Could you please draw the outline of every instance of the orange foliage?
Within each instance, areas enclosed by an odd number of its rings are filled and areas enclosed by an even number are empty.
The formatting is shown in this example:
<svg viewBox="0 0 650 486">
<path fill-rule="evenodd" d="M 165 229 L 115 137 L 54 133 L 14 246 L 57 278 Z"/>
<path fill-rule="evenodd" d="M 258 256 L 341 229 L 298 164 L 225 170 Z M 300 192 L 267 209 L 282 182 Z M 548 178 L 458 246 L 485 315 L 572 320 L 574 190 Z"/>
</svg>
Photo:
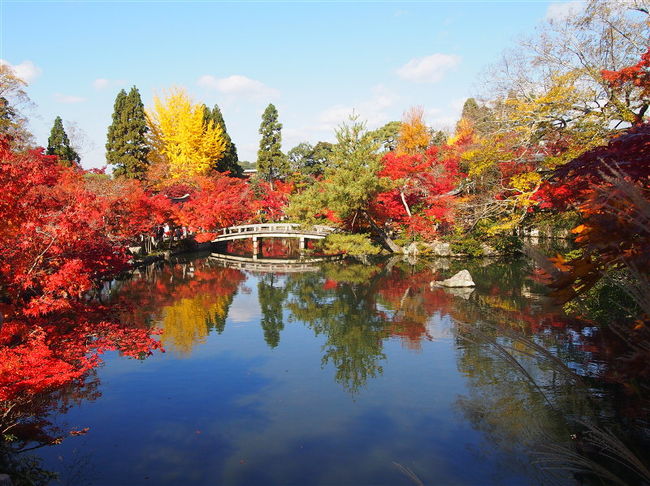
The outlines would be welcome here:
<svg viewBox="0 0 650 486">
<path fill-rule="evenodd" d="M 424 152 L 430 143 L 430 132 L 423 120 L 423 107 L 411 107 L 404 115 L 400 128 L 399 136 L 397 144 L 397 152 L 410 155 L 418 153 Z"/>
</svg>

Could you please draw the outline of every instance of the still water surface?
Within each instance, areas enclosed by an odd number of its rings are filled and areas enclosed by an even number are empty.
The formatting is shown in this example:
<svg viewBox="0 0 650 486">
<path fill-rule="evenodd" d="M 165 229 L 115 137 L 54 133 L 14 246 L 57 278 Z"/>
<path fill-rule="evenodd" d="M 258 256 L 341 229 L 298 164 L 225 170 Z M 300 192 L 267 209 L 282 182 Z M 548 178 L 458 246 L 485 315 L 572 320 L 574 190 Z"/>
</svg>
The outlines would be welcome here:
<svg viewBox="0 0 650 486">
<path fill-rule="evenodd" d="M 45 467 L 60 473 L 62 484 L 131 485 L 513 485 L 549 483 L 550 478 L 536 463 L 545 444 L 569 444 L 572 439 L 568 416 L 599 416 L 601 421 L 617 413 L 596 411 L 572 378 L 550 361 L 534 355 L 518 335 L 553 351 L 572 370 L 585 379 L 599 374 L 602 365 L 592 344 L 594 328 L 565 318 L 543 295 L 543 287 L 531 280 L 529 263 L 471 263 L 427 262 L 415 266 L 390 260 L 376 265 L 328 262 L 315 271 L 296 273 L 263 273 L 223 267 L 206 257 L 177 263 L 152 266 L 113 286 L 110 299 L 131 305 L 123 317 L 141 326 L 158 327 L 166 351 L 139 361 L 108 353 L 94 380 L 95 392 L 53 420 L 61 425 L 79 429 L 89 427 L 89 433 L 39 451 Z M 478 286 L 474 291 L 452 291 L 428 286 L 435 274 L 445 278 L 461 267 L 469 268 Z M 564 474 L 558 484 L 576 484 Z"/>
</svg>

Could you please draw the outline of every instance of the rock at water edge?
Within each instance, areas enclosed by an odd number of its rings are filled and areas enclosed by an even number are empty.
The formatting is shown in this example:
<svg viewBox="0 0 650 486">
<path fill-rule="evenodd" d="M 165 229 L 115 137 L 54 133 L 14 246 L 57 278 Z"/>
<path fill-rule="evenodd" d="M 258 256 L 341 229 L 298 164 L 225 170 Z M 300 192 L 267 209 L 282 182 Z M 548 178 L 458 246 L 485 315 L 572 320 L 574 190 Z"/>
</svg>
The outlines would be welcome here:
<svg viewBox="0 0 650 486">
<path fill-rule="evenodd" d="M 432 286 L 455 287 L 474 287 L 475 284 L 468 270 L 462 270 L 446 280 L 430 282 Z"/>
</svg>

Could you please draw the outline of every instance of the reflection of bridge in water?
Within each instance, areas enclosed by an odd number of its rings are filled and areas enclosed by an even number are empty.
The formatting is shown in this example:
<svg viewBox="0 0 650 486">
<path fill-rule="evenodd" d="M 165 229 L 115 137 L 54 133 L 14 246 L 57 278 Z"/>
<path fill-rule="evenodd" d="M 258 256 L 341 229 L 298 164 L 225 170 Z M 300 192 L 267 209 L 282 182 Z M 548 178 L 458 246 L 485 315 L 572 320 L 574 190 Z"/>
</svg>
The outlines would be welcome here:
<svg viewBox="0 0 650 486">
<path fill-rule="evenodd" d="M 253 245 L 253 258 L 257 259 L 260 249 L 260 240 L 263 238 L 298 238 L 301 251 L 305 250 L 305 243 L 306 239 L 322 239 L 334 231 L 334 228 L 326 226 L 318 225 L 307 227 L 294 223 L 267 223 L 265 224 L 257 224 L 234 226 L 222 229 L 217 237 L 211 241 L 217 243 L 242 239 L 252 239 Z"/>
<path fill-rule="evenodd" d="M 268 273 L 278 272 L 283 273 L 292 273 L 311 272 L 320 270 L 320 267 L 316 264 L 330 261 L 342 259 L 341 255 L 293 259 L 263 259 L 216 253 L 212 253 L 209 258 L 224 267 L 245 270 Z"/>
</svg>

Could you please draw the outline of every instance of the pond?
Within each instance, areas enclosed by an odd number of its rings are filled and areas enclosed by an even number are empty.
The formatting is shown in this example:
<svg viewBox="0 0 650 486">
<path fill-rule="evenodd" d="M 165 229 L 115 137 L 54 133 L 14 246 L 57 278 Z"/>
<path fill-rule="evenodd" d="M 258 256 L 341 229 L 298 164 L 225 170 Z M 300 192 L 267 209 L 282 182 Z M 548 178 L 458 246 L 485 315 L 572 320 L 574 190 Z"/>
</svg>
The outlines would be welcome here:
<svg viewBox="0 0 650 486">
<path fill-rule="evenodd" d="M 614 380 L 606 380 L 610 350 L 603 347 L 603 335 L 594 325 L 565 317 L 544 294 L 544 287 L 531 277 L 533 268 L 529 262 L 420 262 L 413 266 L 397 258 L 375 264 L 331 262 L 298 271 L 272 272 L 227 267 L 227 263 L 204 257 L 142 268 L 129 280 L 114 283 L 105 296 L 124 305 L 123 317 L 136 325 L 162 329 L 159 337 L 166 351 L 141 360 L 106 353 L 103 365 L 87 379 L 83 390 L 71 388 L 62 395 L 61 413 L 49 417 L 58 427 L 85 431 L 57 445 L 36 450 L 45 468 L 59 473 L 61 485 L 481 485 L 576 484 L 576 474 L 548 470 L 563 460 L 563 448 L 574 448 L 588 422 L 617 431 L 632 423 L 634 406 L 621 395 Z M 428 284 L 436 277 L 447 277 L 460 268 L 468 268 L 477 284 L 475 291 L 433 288 Z"/>
</svg>

